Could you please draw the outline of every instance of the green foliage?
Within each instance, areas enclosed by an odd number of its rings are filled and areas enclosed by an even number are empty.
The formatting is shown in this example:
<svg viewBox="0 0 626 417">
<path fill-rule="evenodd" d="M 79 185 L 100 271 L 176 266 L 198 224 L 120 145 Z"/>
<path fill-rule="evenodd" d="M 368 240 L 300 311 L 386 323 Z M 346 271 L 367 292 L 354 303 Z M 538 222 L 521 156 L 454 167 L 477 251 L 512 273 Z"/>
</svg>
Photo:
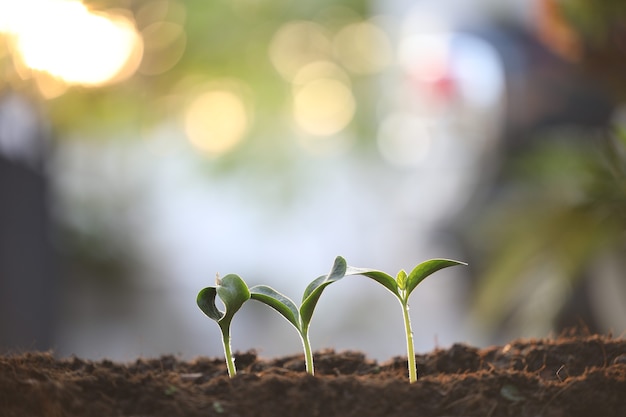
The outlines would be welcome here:
<svg viewBox="0 0 626 417">
<path fill-rule="evenodd" d="M 326 287 L 348 275 L 364 275 L 378 282 L 394 294 L 400 302 L 403 311 L 406 334 L 410 381 L 414 382 L 417 378 L 412 334 L 408 312 L 408 299 L 412 291 L 428 276 L 441 269 L 457 265 L 464 265 L 463 262 L 445 259 L 432 259 L 419 264 L 408 274 L 402 269 L 395 278 L 381 271 L 369 269 L 349 267 L 343 257 L 337 256 L 329 273 L 318 277 L 306 287 L 299 307 L 288 297 L 266 285 L 259 285 L 249 288 L 239 276 L 230 274 L 221 279 L 217 278 L 217 285 L 202 289 L 197 296 L 197 304 L 204 314 L 218 323 L 222 333 L 225 355 L 230 377 L 235 375 L 236 371 L 230 345 L 230 325 L 234 315 L 248 299 L 254 299 L 274 309 L 296 329 L 302 341 L 305 357 L 306 369 L 309 374 L 314 375 L 313 356 L 309 338 L 309 328 L 316 305 Z M 222 300 L 225 306 L 225 312 L 220 311 L 215 304 L 216 295 Z"/>
<path fill-rule="evenodd" d="M 533 315 L 537 305 L 545 306 L 540 316 L 544 327 L 537 329 L 536 334 L 548 331 L 566 301 L 565 294 L 578 285 L 585 273 L 590 273 L 594 266 L 611 256 L 622 257 L 626 241 L 624 233 L 626 229 L 626 135 L 623 129 L 615 127 L 600 136 L 569 130 L 564 133 L 557 131 L 540 139 L 539 145 L 518 156 L 508 164 L 512 169 L 502 187 L 507 189 L 471 222 L 475 227 L 469 232 L 482 240 L 473 244 L 480 252 L 480 258 L 489 260 L 489 264 L 480 268 L 480 278 L 472 311 L 490 330 L 506 323 L 510 329 L 517 323 L 526 327 L 539 324 Z"/>
<path fill-rule="evenodd" d="M 216 277 L 216 286 L 207 287 L 201 290 L 197 297 L 197 305 L 205 315 L 217 322 L 220 328 L 222 335 L 223 344 L 228 371 L 231 377 L 236 374 L 236 370 L 231 350 L 230 325 L 234 315 L 250 297 L 250 292 L 245 282 L 238 275 L 230 274 L 222 278 Z M 215 304 L 216 295 L 224 302 L 225 312 L 220 311 Z"/>
<path fill-rule="evenodd" d="M 395 279 L 387 273 L 377 270 L 364 268 L 348 267 L 344 275 L 364 275 L 374 280 L 382 285 L 395 295 L 401 302 L 407 302 L 410 295 L 415 288 L 427 277 L 440 270 L 451 266 L 462 265 L 466 265 L 466 263 L 454 260 L 444 259 L 431 259 L 419 264 L 407 275 L 404 270 L 399 271 Z"/>
<path fill-rule="evenodd" d="M 381 271 L 371 269 L 350 267 L 346 270 L 345 275 L 363 275 L 372 279 L 379 283 L 392 292 L 401 304 L 406 333 L 409 380 L 412 383 L 417 380 L 417 372 L 415 360 L 413 337 L 410 321 L 408 301 L 410 295 L 415 288 L 427 277 L 440 270 L 452 266 L 468 264 L 458 261 L 446 259 L 431 259 L 418 265 L 407 275 L 404 270 L 399 271 L 395 279 L 391 276 Z"/>
<path fill-rule="evenodd" d="M 347 265 L 345 259 L 339 256 L 335 260 L 331 270 L 328 274 L 320 276 L 309 284 L 305 290 L 302 299 L 301 305 L 299 309 L 291 299 L 268 286 L 264 285 L 253 286 L 250 290 L 251 298 L 261 302 L 273 308 L 295 327 L 300 336 L 304 349 L 307 372 L 313 375 L 314 369 L 313 356 L 308 334 L 309 329 L 314 310 L 321 295 L 325 288 L 332 283 L 337 281 L 344 277 L 346 273 Z"/>
</svg>

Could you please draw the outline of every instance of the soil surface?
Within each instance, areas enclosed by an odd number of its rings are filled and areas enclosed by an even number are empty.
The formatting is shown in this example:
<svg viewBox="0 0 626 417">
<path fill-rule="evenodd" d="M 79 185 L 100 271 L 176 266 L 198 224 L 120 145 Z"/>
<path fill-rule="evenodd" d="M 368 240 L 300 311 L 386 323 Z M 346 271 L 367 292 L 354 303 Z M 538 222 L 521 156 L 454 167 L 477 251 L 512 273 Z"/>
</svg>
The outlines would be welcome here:
<svg viewBox="0 0 626 417">
<path fill-rule="evenodd" d="M 419 380 L 412 385 L 407 381 L 406 358 L 398 357 L 380 364 L 357 352 L 320 351 L 315 356 L 316 376 L 306 375 L 302 355 L 263 360 L 252 352 L 237 354 L 238 375 L 232 379 L 228 378 L 223 358 L 201 358 L 188 362 L 169 355 L 154 359 L 139 359 L 132 363 L 117 363 L 105 360 L 96 362 L 74 358 L 59 360 L 49 353 L 28 353 L 0 357 L 0 415 L 4 417 L 25 416 L 67 417 L 80 416 L 134 417 L 219 416 L 342 416 L 375 417 L 390 416 L 519 416 L 626 416 L 626 340 L 602 336 L 586 336 L 539 340 L 516 340 L 507 345 L 480 349 L 460 344 L 417 356 Z"/>
</svg>

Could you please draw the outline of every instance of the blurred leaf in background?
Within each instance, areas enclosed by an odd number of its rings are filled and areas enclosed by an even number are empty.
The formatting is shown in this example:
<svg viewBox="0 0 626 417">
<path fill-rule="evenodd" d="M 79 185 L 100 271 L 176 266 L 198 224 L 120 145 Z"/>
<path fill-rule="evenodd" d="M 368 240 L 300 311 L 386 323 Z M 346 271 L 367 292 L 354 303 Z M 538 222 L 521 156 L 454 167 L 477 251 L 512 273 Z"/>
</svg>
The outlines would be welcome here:
<svg viewBox="0 0 626 417">
<path fill-rule="evenodd" d="M 592 331 L 620 331 L 626 326 L 619 308 L 626 299 L 626 266 L 623 261 L 626 247 L 626 144 L 624 137 L 624 122 L 620 117 L 626 98 L 626 3 L 612 0 L 595 1 L 585 0 L 560 1 L 544 0 L 538 3 L 537 33 L 549 48 L 585 77 L 598 85 L 615 102 L 613 116 L 602 126 L 589 127 L 574 117 L 568 122 L 531 132 L 523 140 L 524 145 L 505 158 L 491 198 L 468 226 L 471 243 L 482 265 L 476 273 L 480 278 L 473 303 L 473 311 L 489 330 L 505 339 L 521 334 L 538 336 L 570 326 L 585 327 Z M 593 101 L 581 98 L 580 108 L 593 113 Z M 601 310 L 612 308 L 611 313 L 602 317 Z"/>
<path fill-rule="evenodd" d="M 626 144 L 623 131 L 616 130 L 609 135 L 592 138 L 588 133 L 562 132 L 554 137 L 544 137 L 538 146 L 515 158 L 507 172 L 506 189 L 481 216 L 481 222 L 474 227 L 476 247 L 484 247 L 482 263 L 487 265 L 478 289 L 475 301 L 475 313 L 490 326 L 510 326 L 537 334 L 544 333 L 559 325 L 557 321 L 573 291 L 585 278 L 593 284 L 598 264 L 608 255 L 621 259 L 626 246 Z M 584 324 L 592 328 L 598 323 L 577 323 L 576 319 L 589 320 L 581 315 L 584 306 L 580 305 L 579 316 L 566 324 L 571 325 Z"/>
</svg>

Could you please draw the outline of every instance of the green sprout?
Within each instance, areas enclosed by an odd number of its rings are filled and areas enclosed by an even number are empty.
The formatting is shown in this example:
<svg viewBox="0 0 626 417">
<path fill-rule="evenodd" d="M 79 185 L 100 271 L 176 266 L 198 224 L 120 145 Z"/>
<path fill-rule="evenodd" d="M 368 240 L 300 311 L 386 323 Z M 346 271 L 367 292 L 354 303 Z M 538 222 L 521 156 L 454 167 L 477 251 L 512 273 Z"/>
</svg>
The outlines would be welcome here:
<svg viewBox="0 0 626 417">
<path fill-rule="evenodd" d="M 239 276 L 232 274 L 228 274 L 221 279 L 216 275 L 216 286 L 211 286 L 203 289 L 198 293 L 197 300 L 197 304 L 204 314 L 218 323 L 222 334 L 222 339 L 226 362 L 229 375 L 232 378 L 236 373 L 235 365 L 231 350 L 231 346 L 230 327 L 233 316 L 250 297 L 250 292 L 245 282 Z M 218 295 L 225 307 L 224 313 L 216 307 L 215 299 Z"/>
<path fill-rule="evenodd" d="M 252 299 L 259 301 L 273 308 L 295 327 L 301 339 L 304 351 L 306 370 L 309 374 L 314 375 L 313 355 L 309 338 L 309 328 L 314 310 L 324 289 L 329 285 L 348 275 L 364 275 L 381 284 L 394 294 L 400 302 L 403 312 L 407 344 L 407 354 L 410 383 L 415 382 L 417 378 L 413 338 L 410 321 L 408 300 L 411 293 L 425 278 L 441 269 L 457 265 L 468 265 L 463 262 L 445 259 L 432 259 L 419 264 L 408 274 L 402 269 L 395 278 L 381 271 L 371 269 L 348 267 L 344 258 L 338 255 L 335 260 L 330 272 L 315 279 L 305 289 L 299 308 L 291 299 L 266 285 L 258 285 L 251 288 L 237 275 L 230 274 L 221 279 L 217 276 L 215 286 L 206 287 L 198 293 L 197 304 L 203 313 L 218 323 L 221 331 L 226 363 L 230 378 L 237 374 L 231 348 L 230 326 L 233 316 L 247 300 Z M 225 307 L 225 312 L 220 311 L 215 304 L 216 295 L 221 299 Z"/>
<path fill-rule="evenodd" d="M 344 275 L 363 275 L 372 279 L 381 284 L 394 294 L 399 301 L 402 307 L 406 336 L 409 379 L 410 384 L 417 381 L 417 372 L 415 358 L 413 336 L 410 320 L 409 311 L 408 300 L 411 293 L 425 278 L 441 269 L 457 265 L 467 265 L 466 263 L 458 261 L 445 259 L 430 259 L 418 265 L 408 274 L 403 270 L 399 271 L 395 279 L 391 276 L 381 271 L 371 269 L 348 267 Z"/>
<path fill-rule="evenodd" d="M 303 293 L 301 306 L 298 308 L 294 302 L 289 298 L 270 287 L 265 285 L 260 285 L 250 288 L 250 295 L 252 299 L 257 300 L 273 308 L 295 327 L 299 334 L 302 342 L 305 358 L 306 370 L 309 374 L 314 375 L 314 369 L 313 356 L 309 336 L 309 330 L 310 324 L 315 307 L 322 293 L 326 287 L 332 283 L 337 281 L 345 276 L 347 267 L 345 259 L 339 256 L 335 260 L 334 264 L 329 274 L 320 276 L 309 284 Z"/>
</svg>

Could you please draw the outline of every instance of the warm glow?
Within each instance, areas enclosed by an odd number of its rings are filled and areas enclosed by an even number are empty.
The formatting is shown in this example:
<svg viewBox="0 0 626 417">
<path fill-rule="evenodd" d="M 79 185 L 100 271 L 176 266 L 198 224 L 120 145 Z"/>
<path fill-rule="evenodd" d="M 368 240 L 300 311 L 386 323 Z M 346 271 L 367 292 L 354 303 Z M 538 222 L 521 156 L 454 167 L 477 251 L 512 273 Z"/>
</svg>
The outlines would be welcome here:
<svg viewBox="0 0 626 417">
<path fill-rule="evenodd" d="M 295 120 L 298 126 L 307 133 L 312 135 L 327 136 L 335 134 L 344 129 L 353 118 L 356 107 L 355 101 L 350 88 L 340 81 L 332 78 L 320 78 L 307 82 L 295 90 L 293 110 Z"/>
<path fill-rule="evenodd" d="M 338 32 L 334 39 L 334 50 L 340 62 L 349 70 L 354 73 L 361 74 L 366 74 L 379 72 L 392 62 L 393 49 L 389 38 L 386 33 L 375 24 L 367 22 L 349 24 Z"/>
<path fill-rule="evenodd" d="M 316 61 L 302 67 L 300 71 L 295 75 L 292 81 L 292 84 L 300 86 L 320 78 L 331 78 L 342 82 L 347 85 L 350 85 L 351 80 L 347 73 L 340 67 L 336 64 L 330 61 Z"/>
<path fill-rule="evenodd" d="M 323 27 L 316 23 L 305 21 L 292 21 L 282 26 L 276 33 L 271 42 L 269 51 L 271 60 L 275 68 L 286 80 L 291 81 L 302 67 L 312 62 L 320 60 L 328 60 L 331 55 L 331 43 L 327 33 Z"/>
<path fill-rule="evenodd" d="M 243 138 L 249 126 L 249 116 L 243 101 L 240 96 L 230 91 L 224 90 L 215 90 L 204 93 L 193 101 L 187 110 L 185 116 L 185 131 L 191 143 L 196 147 L 210 155 L 215 156 L 220 155 L 234 148 Z"/>
<path fill-rule="evenodd" d="M 47 0 L 20 0 L 0 3 L 0 31 L 8 33 L 18 56 L 26 67 L 35 70 L 45 72 L 70 84 L 99 85 L 129 77 L 136 69 L 141 59 L 142 42 L 132 23 L 125 17 L 102 13 L 98 14 L 88 10 L 85 5 L 77 1 Z"/>
<path fill-rule="evenodd" d="M 182 25 L 175 23 L 163 21 L 159 21 L 148 26 L 142 30 L 142 36 L 144 40 L 144 56 L 140 68 L 140 72 L 147 75 L 156 75 L 164 73 L 173 67 L 181 58 L 185 50 L 187 38 Z"/>
</svg>

